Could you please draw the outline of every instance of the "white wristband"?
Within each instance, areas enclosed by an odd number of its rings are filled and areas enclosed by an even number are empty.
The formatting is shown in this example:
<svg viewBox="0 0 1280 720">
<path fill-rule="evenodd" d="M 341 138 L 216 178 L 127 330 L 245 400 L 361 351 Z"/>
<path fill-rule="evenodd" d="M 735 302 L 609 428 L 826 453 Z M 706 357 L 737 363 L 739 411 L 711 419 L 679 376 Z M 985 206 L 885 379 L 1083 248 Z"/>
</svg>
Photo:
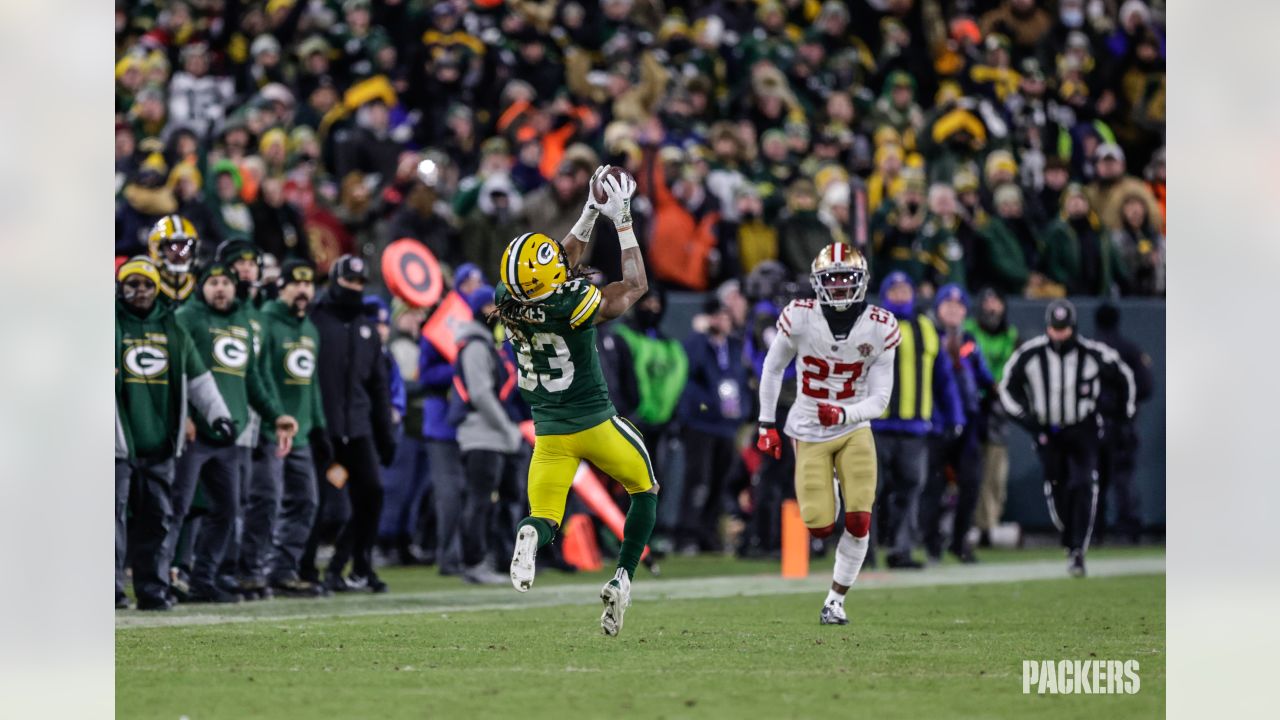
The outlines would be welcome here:
<svg viewBox="0 0 1280 720">
<path fill-rule="evenodd" d="M 632 226 L 632 217 L 630 211 L 630 198 L 623 201 L 623 207 L 620 213 L 614 218 L 614 222 L 619 238 L 620 249 L 625 250 L 638 247 L 638 242 Z"/>
<path fill-rule="evenodd" d="M 617 226 L 617 231 L 619 239 L 619 245 L 622 250 L 638 247 L 638 242 L 632 227 L 629 224 L 624 226 Z"/>
<path fill-rule="evenodd" d="M 582 214 L 570 232 L 582 243 L 589 243 L 594 225 L 599 215 L 599 210 L 590 210 L 584 209 Z"/>
</svg>

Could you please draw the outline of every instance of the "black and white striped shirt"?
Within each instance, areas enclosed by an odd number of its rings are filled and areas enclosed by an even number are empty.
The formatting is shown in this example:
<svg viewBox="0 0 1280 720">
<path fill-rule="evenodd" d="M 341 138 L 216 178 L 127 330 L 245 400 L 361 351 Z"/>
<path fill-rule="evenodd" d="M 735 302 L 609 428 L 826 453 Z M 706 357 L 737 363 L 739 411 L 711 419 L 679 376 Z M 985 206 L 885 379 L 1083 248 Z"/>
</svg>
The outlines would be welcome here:
<svg viewBox="0 0 1280 720">
<path fill-rule="evenodd" d="M 1018 348 L 1007 362 L 999 390 L 1001 402 L 1010 415 L 1026 424 L 1033 424 L 1040 428 L 1065 427 L 1092 420 L 1097 412 L 1100 398 L 1111 400 L 1116 410 L 1132 418 L 1136 411 L 1136 386 L 1132 372 L 1112 347 L 1100 342 L 1077 336 L 1077 341 L 1062 353 L 1054 350 L 1047 336 L 1041 335 L 1030 340 Z"/>
</svg>

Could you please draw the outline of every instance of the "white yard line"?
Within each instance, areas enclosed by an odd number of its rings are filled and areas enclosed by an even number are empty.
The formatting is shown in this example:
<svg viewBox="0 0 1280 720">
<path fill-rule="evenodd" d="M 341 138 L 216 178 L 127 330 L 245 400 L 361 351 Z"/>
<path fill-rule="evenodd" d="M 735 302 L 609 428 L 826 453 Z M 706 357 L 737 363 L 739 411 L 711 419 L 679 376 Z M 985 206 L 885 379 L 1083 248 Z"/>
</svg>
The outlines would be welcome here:
<svg viewBox="0 0 1280 720">
<path fill-rule="evenodd" d="M 508 587 L 449 590 L 399 594 L 343 596 L 316 600 L 281 599 L 230 606 L 186 606 L 167 613 L 120 612 L 116 616 L 116 629 L 193 626 L 255 622 L 286 622 L 371 616 L 517 610 L 540 607 L 598 604 L 598 583 L 576 583 L 536 587 L 524 595 Z M 788 580 L 775 575 L 762 575 L 672 579 L 648 579 L 641 573 L 633 589 L 634 601 L 703 599 L 729 597 L 821 593 L 830 585 L 830 575 L 814 574 L 799 580 Z M 1066 578 L 1065 560 L 969 565 L 950 565 L 919 571 L 863 572 L 853 590 L 980 584 Z M 1165 573 L 1165 558 L 1155 557 L 1099 559 L 1090 561 L 1088 568 L 1091 578 Z"/>
</svg>

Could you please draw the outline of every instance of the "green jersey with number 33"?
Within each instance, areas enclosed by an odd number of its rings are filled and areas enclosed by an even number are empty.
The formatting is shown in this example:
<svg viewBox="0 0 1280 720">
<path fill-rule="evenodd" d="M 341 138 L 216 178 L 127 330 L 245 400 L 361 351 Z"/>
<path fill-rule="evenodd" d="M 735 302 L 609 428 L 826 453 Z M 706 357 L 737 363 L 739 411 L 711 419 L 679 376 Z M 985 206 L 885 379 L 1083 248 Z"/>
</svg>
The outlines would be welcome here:
<svg viewBox="0 0 1280 720">
<path fill-rule="evenodd" d="M 575 433 L 598 425 L 616 414 L 601 369 L 596 347 L 596 332 L 593 321 L 601 303 L 602 296 L 600 290 L 584 280 L 576 279 L 566 283 L 544 301 L 521 307 L 522 321 L 511 323 L 507 330 L 517 354 L 519 390 L 531 407 L 537 435 L 555 435 Z M 501 303 L 509 294 L 505 286 L 500 283 L 495 293 L 497 303 Z"/>
</svg>

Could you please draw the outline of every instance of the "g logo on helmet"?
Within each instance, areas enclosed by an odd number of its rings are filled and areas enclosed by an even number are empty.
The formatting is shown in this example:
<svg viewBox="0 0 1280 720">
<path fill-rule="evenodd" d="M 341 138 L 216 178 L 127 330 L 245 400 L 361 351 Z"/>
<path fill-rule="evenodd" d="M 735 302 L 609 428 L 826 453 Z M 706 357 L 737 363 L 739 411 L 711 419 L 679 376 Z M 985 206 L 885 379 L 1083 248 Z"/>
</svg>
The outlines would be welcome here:
<svg viewBox="0 0 1280 720">
<path fill-rule="evenodd" d="M 553 262 L 556 257 L 556 252 L 551 242 L 547 242 L 539 246 L 536 252 L 536 258 L 538 263 L 542 265 L 547 265 Z"/>
<path fill-rule="evenodd" d="M 305 348 L 294 348 L 287 353 L 284 363 L 286 371 L 293 377 L 307 381 L 313 377 L 315 370 L 315 357 L 311 349 Z"/>
<path fill-rule="evenodd" d="M 127 371 L 133 375 L 144 378 L 154 378 L 160 376 L 167 370 L 168 364 L 167 352 L 164 348 L 151 345 L 136 345 L 129 348 L 125 353 L 123 361 Z"/>
<path fill-rule="evenodd" d="M 248 347 L 244 340 L 230 336 L 223 336 L 215 339 L 213 346 L 213 356 L 218 363 L 226 368 L 237 369 L 246 367 L 248 359 Z"/>
</svg>

